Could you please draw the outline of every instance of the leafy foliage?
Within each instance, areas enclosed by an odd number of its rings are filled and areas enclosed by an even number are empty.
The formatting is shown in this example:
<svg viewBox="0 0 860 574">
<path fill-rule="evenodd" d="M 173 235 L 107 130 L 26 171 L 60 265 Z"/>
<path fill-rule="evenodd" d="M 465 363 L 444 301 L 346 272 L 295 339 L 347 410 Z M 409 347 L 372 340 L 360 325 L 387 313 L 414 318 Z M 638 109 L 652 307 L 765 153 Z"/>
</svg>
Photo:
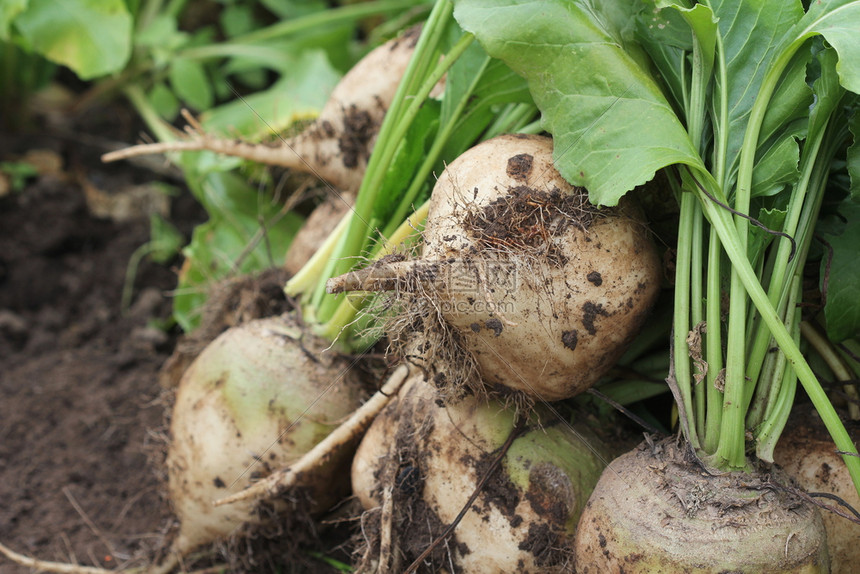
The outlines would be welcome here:
<svg viewBox="0 0 860 574">
<path fill-rule="evenodd" d="M 55 62 L 69 67 L 85 80 L 117 72 L 124 68 L 131 56 L 132 16 L 123 0 L 71 0 L 60 2 L 49 0 L 16 0 L 0 5 L 0 40 L 13 40 L 29 50 L 33 50 Z"/>
<path fill-rule="evenodd" d="M 821 273 L 823 291 L 826 295 L 827 304 L 824 311 L 828 336 L 831 340 L 838 342 L 857 337 L 860 324 L 860 308 L 857 304 L 860 299 L 860 270 L 857 263 L 860 252 L 860 204 L 847 197 L 839 206 L 839 215 L 822 221 L 819 226 L 820 233 L 828 245 L 828 256 L 823 259 Z"/>
<path fill-rule="evenodd" d="M 527 79 L 534 101 L 541 110 L 544 128 L 554 135 L 556 166 L 567 180 L 590 190 L 593 203 L 614 206 L 621 196 L 634 187 L 650 180 L 658 169 L 677 163 L 701 164 L 675 112 L 666 100 L 637 48 L 628 52 L 620 24 L 608 4 L 619 10 L 632 9 L 632 3 L 607 2 L 599 4 L 553 0 L 524 3 L 515 1 L 485 2 L 467 0 L 456 3 L 455 16 L 464 29 L 475 34 L 489 54 L 502 60 Z M 536 66 L 534 62 L 546 62 L 546 66 Z M 636 123 L 620 119 L 637 118 Z"/>
<path fill-rule="evenodd" d="M 797 0 L 718 0 L 696 3 L 683 0 L 587 0 L 491 1 L 459 0 L 454 14 L 463 28 L 475 34 L 490 55 L 502 59 L 525 78 L 556 145 L 555 159 L 560 172 L 573 183 L 588 187 L 593 203 L 612 206 L 632 188 L 652 178 L 658 169 L 669 168 L 681 206 L 674 316 L 674 356 L 678 402 L 685 433 L 695 449 L 717 468 L 742 468 L 745 463 L 745 431 L 752 429 L 760 456 L 767 459 L 786 419 L 794 386 L 799 378 L 841 449 L 853 451 L 852 443 L 796 344 L 801 316 L 795 309 L 800 294 L 800 277 L 833 158 L 846 146 L 848 115 L 860 91 L 860 0 L 825 0 L 804 4 Z M 824 310 L 832 337 L 848 337 L 860 331 L 860 318 L 841 309 L 856 292 L 858 277 L 845 276 Z M 703 320 L 709 324 L 704 346 L 711 373 L 707 385 L 694 385 L 686 334 Z M 857 239 L 850 233 L 833 229 L 834 261 L 856 256 Z M 856 484 L 860 490 L 860 459 L 845 457 Z M 772 336 L 786 357 L 778 366 L 775 353 L 765 356 Z M 718 389 L 713 378 L 725 364 L 725 383 Z M 727 288 L 729 304 L 727 320 L 720 307 Z M 845 215 L 853 215 L 854 205 L 845 205 Z"/>
</svg>

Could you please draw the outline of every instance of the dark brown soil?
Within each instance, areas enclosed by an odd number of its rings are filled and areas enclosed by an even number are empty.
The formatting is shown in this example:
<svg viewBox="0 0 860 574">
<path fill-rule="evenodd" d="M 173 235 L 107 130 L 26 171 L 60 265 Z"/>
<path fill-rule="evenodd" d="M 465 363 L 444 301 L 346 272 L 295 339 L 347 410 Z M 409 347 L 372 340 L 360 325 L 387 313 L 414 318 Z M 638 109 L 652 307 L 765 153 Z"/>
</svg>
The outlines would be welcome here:
<svg viewBox="0 0 860 574">
<path fill-rule="evenodd" d="M 121 296 L 126 268 L 133 251 L 149 240 L 149 222 L 145 214 L 120 223 L 94 215 L 80 181 L 97 182 L 99 189 L 115 191 L 159 176 L 125 167 L 108 170 L 97 160 L 103 149 L 91 148 L 75 137 L 58 138 L 43 131 L 38 135 L 0 135 L 0 161 L 12 161 L 30 149 L 49 149 L 64 162 L 61 171 L 30 180 L 23 189 L 0 198 L 0 468 L 0 541 L 18 552 L 44 559 L 110 567 L 142 565 L 154 558 L 170 520 L 166 503 L 162 498 L 158 465 L 150 463 L 150 455 L 162 451 L 164 411 L 157 373 L 174 346 L 176 335 L 151 326 L 151 322 L 168 318 L 170 311 L 169 291 L 176 286 L 174 269 L 144 260 L 138 271 L 132 303 L 127 313 L 121 312 Z M 171 219 L 186 235 L 202 215 L 187 197 L 173 200 Z M 29 572 L 0 558 L 0 574 Z M 112 115 L 119 124 L 127 115 Z"/>
<path fill-rule="evenodd" d="M 563 234 L 570 224 L 587 230 L 596 213 L 587 201 L 587 197 L 582 188 L 575 188 L 574 194 L 563 194 L 557 187 L 548 192 L 523 185 L 509 188 L 507 195 L 498 198 L 474 213 L 468 213 L 464 218 L 464 226 L 471 230 L 479 245 L 486 250 L 503 249 L 518 249 L 527 252 L 544 252 L 553 264 L 563 264 L 557 246 L 553 243 L 552 238 Z M 531 169 L 531 155 L 520 154 L 509 158 L 507 172 L 511 177 L 518 178 L 527 176 Z"/>
<path fill-rule="evenodd" d="M 129 309 L 121 308 L 127 266 L 133 253 L 150 239 L 149 210 L 169 208 L 165 216 L 186 238 L 207 216 L 161 159 L 136 167 L 128 163 L 105 165 L 99 159 L 111 142 L 134 142 L 139 132 L 134 113 L 120 106 L 101 107 L 74 120 L 60 113 L 52 126 L 15 134 L 0 132 L 0 162 L 20 161 L 30 150 L 41 150 L 59 166 L 27 180 L 23 187 L 0 196 L 0 542 L 17 552 L 43 560 L 119 569 L 145 566 L 161 559 L 176 527 L 165 496 L 164 459 L 171 392 L 165 389 L 176 384 L 184 368 L 208 341 L 233 324 L 286 311 L 288 304 L 283 296 L 284 270 L 272 269 L 251 280 L 236 278 L 215 288 L 196 336 L 183 337 L 169 319 L 181 256 L 163 265 L 144 259 L 137 272 Z M 348 562 L 350 550 L 336 549 L 350 536 L 356 511 L 346 504 L 325 517 L 324 524 L 303 524 L 288 534 L 259 532 L 241 542 L 220 544 L 214 559 L 238 572 L 335 572 L 314 554 Z M 151 182 L 168 182 L 179 190 L 170 200 L 141 201 L 137 194 Z M 14 564 L 0 554 L 0 574 L 22 574 L 31 570 Z M 295 521 L 277 525 L 292 529 Z"/>
</svg>

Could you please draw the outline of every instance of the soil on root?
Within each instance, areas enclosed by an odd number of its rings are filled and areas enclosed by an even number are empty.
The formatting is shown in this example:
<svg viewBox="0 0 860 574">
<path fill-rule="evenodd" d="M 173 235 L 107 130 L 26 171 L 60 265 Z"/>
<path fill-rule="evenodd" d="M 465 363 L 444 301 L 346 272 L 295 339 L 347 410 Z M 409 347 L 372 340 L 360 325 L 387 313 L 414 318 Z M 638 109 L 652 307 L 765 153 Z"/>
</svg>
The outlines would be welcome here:
<svg viewBox="0 0 860 574">
<path fill-rule="evenodd" d="M 584 230 L 588 229 L 597 211 L 588 201 L 587 192 L 582 188 L 575 188 L 575 193 L 564 193 L 557 188 L 547 191 L 521 185 L 509 188 L 507 194 L 486 205 L 481 209 L 467 213 L 463 221 L 474 237 L 481 252 L 510 251 L 543 256 L 554 265 L 564 265 L 566 259 L 552 238 L 564 235 L 565 230 L 572 225 Z M 517 179 L 526 177 L 531 170 L 531 155 L 520 154 L 508 160 L 508 174 Z"/>
</svg>

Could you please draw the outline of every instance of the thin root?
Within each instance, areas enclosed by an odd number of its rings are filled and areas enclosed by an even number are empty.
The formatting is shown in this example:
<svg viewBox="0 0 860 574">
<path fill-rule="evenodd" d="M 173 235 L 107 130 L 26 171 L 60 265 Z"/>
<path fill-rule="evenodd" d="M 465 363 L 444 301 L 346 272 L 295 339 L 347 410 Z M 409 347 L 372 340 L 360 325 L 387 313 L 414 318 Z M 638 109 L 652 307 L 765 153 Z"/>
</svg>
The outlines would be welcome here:
<svg viewBox="0 0 860 574">
<path fill-rule="evenodd" d="M 377 572 L 379 574 L 383 574 L 387 572 L 395 572 L 400 570 L 392 560 L 399 553 L 396 548 L 396 543 L 393 525 L 394 518 L 393 477 L 392 479 L 383 490 L 382 496 L 383 502 L 381 510 L 379 554 Z M 392 466 L 392 470 L 396 470 L 396 466 Z"/>
<path fill-rule="evenodd" d="M 188 112 L 184 112 L 183 116 L 189 124 L 185 129 L 186 139 L 181 140 L 137 145 L 104 154 L 101 159 L 107 163 L 140 156 L 182 151 L 209 151 L 227 156 L 236 157 L 269 165 L 274 165 L 315 173 L 313 166 L 309 165 L 289 141 L 284 141 L 283 145 L 273 146 L 249 143 L 239 140 L 218 138 L 206 132 L 201 124 Z"/>
<path fill-rule="evenodd" d="M 446 542 L 447 538 L 452 534 L 463 518 L 472 507 L 475 501 L 483 490 L 487 482 L 499 466 L 516 438 L 523 432 L 526 426 L 526 419 L 519 418 L 510 432 L 505 442 L 499 449 L 491 463 L 478 482 L 473 492 L 456 517 L 430 545 L 412 563 L 403 573 L 410 574 L 416 571 L 437 546 Z"/>
<path fill-rule="evenodd" d="M 401 365 L 393 373 L 383 387 L 358 409 L 342 424 L 294 464 L 286 468 L 277 471 L 242 491 L 234 495 L 215 501 L 215 506 L 219 506 L 249 500 L 259 500 L 275 497 L 294 486 L 301 475 L 320 465 L 333 456 L 341 446 L 362 435 L 378 414 L 396 394 L 409 375 L 411 369 L 406 365 Z"/>
<path fill-rule="evenodd" d="M 118 571 L 103 568 L 84 566 L 76 564 L 50 561 L 41 560 L 17 553 L 4 545 L 0 542 L 0 551 L 6 558 L 15 563 L 35 570 L 65 574 L 114 574 Z M 140 572 L 141 569 L 125 570 L 124 572 Z"/>
</svg>

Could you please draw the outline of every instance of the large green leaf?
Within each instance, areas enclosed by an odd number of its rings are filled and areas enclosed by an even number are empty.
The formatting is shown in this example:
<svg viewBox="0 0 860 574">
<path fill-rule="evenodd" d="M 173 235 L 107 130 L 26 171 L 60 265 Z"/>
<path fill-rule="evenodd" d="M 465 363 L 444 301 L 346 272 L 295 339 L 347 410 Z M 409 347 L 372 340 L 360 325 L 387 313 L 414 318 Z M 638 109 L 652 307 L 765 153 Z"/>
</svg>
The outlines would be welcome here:
<svg viewBox="0 0 860 574">
<path fill-rule="evenodd" d="M 860 256 L 860 205 L 848 198 L 839 207 L 838 213 L 841 219 L 831 218 L 820 222 L 817 230 L 829 244 L 829 255 L 823 259 L 821 269 L 822 281 L 827 280 L 827 285 L 822 284 L 822 291 L 827 295 L 824 311 L 828 336 L 833 341 L 837 342 L 860 335 L 860 291 L 860 267 L 856 264 Z"/>
<path fill-rule="evenodd" d="M 763 78 L 774 58 L 780 52 L 776 49 L 779 41 L 803 15 L 803 9 L 799 0 L 787 0 L 778 2 L 738 0 L 717 0 L 710 3 L 717 18 L 722 39 L 721 64 L 726 69 L 726 85 L 716 92 L 715 98 L 721 96 L 727 99 L 728 116 L 715 124 L 715 131 L 724 130 L 727 143 L 725 159 L 726 169 L 723 185 L 726 190 L 730 189 L 734 179 L 750 113 L 761 86 Z M 778 120 L 772 123 L 778 125 L 782 122 Z M 791 90 L 782 93 L 792 95 Z"/>
<path fill-rule="evenodd" d="M 644 47 L 659 70 L 681 113 L 688 107 L 690 94 L 688 63 L 689 54 L 694 50 L 694 44 L 698 47 L 701 75 L 706 83 L 710 77 L 716 56 L 717 30 L 717 23 L 711 8 L 701 3 L 688 8 L 687 3 L 676 0 L 646 0 L 652 5 L 637 18 L 636 39 Z"/>
<path fill-rule="evenodd" d="M 634 49 L 624 44 L 619 13 L 634 14 L 633 3 L 625 0 L 608 1 L 597 4 L 585 1 L 542 0 L 529 2 L 513 0 L 460 0 L 455 7 L 455 17 L 463 28 L 474 34 L 488 53 L 506 62 L 512 69 L 526 78 L 535 101 L 542 113 L 544 127 L 554 135 L 556 166 L 566 179 L 589 189 L 591 200 L 599 205 L 615 205 L 627 191 L 650 180 L 658 169 L 680 162 L 702 168 L 702 163 L 676 114 Z"/>
<path fill-rule="evenodd" d="M 860 94 L 860 0 L 816 0 L 811 2 L 809 10 L 787 38 L 786 42 L 801 41 L 816 34 L 820 34 L 825 37 L 829 44 L 835 48 L 839 55 L 839 62 L 836 67 L 842 85 L 850 91 Z"/>
<path fill-rule="evenodd" d="M 30 0 L 26 10 L 17 15 L 13 23 L 21 41 L 28 47 L 52 61 L 69 67 L 81 78 L 87 80 L 119 71 L 126 65 L 131 54 L 132 30 L 132 19 L 123 0 Z"/>
</svg>

